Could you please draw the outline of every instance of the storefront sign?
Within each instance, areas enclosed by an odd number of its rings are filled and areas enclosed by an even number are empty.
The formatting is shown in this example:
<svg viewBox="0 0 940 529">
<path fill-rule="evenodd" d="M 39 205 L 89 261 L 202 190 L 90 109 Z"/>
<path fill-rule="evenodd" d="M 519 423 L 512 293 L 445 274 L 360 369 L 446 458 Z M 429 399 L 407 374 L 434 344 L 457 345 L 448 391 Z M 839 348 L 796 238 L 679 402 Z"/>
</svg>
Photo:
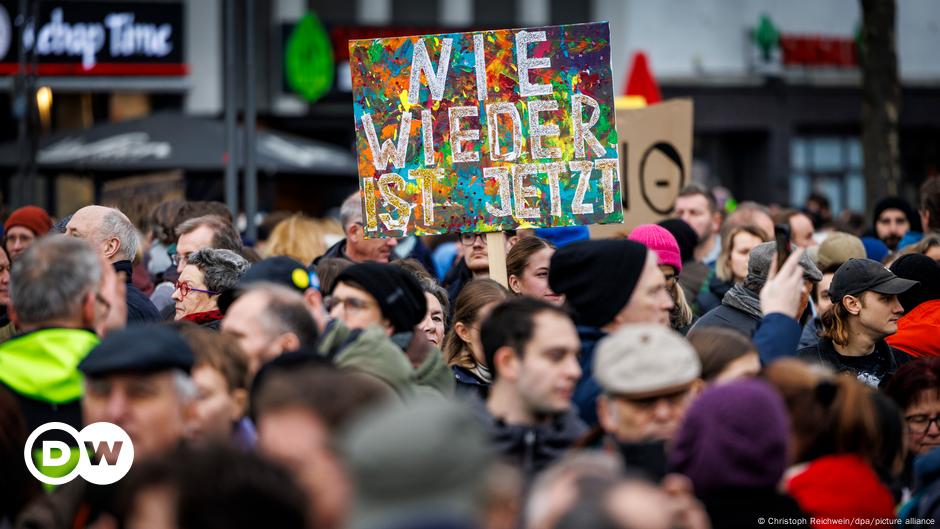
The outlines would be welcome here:
<svg viewBox="0 0 940 529">
<path fill-rule="evenodd" d="M 66 2 L 42 1 L 35 25 L 24 32 L 23 42 L 27 50 L 36 50 L 39 75 L 63 76 L 116 75 L 171 76 L 185 75 L 183 5 L 178 2 L 145 3 L 127 2 Z M 12 23 L 3 23 L 16 20 L 18 4 L 15 0 L 0 1 L 0 74 L 11 75 L 18 71 L 19 29 Z"/>
</svg>

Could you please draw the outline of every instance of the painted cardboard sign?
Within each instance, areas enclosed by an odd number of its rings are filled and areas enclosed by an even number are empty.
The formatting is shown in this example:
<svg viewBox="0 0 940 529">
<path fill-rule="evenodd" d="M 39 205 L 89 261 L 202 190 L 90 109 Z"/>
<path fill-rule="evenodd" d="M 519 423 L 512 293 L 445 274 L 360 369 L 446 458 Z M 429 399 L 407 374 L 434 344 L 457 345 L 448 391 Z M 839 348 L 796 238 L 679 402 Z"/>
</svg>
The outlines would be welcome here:
<svg viewBox="0 0 940 529">
<path fill-rule="evenodd" d="M 349 41 L 361 195 L 367 237 L 422 235 L 461 232 L 490 232 L 521 228 L 585 225 L 622 221 L 620 181 L 610 62 L 609 28 L 606 22 L 561 26 Z"/>
<path fill-rule="evenodd" d="M 617 109 L 618 136 L 620 143 L 620 167 L 624 220 L 622 224 L 611 224 L 590 227 L 592 238 L 605 238 L 625 236 L 637 225 L 657 222 L 673 215 L 674 202 L 682 188 L 691 182 L 693 119 L 693 102 L 688 99 L 675 99 L 638 109 Z"/>
</svg>

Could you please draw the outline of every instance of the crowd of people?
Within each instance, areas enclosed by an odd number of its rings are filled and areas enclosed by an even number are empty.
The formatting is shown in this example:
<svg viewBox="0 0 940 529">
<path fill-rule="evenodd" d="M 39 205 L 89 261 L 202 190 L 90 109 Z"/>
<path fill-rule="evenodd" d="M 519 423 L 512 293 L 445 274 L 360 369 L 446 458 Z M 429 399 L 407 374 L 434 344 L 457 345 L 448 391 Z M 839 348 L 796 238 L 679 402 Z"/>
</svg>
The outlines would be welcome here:
<svg viewBox="0 0 940 529">
<path fill-rule="evenodd" d="M 131 220 L 117 208 L 93 204 L 57 220 L 35 205 L 18 208 L 6 218 L 0 258 L 0 528 L 234 529 L 262 527 L 324 529 L 692 529 L 778 525 L 849 527 L 889 523 L 906 527 L 931 526 L 940 515 L 940 304 L 940 177 L 924 183 L 916 208 L 897 196 L 880 199 L 868 227 L 849 214 L 833 218 L 824 197 L 813 194 L 801 210 L 716 200 L 716 193 L 694 185 L 680 191 L 672 219 L 633 227 L 627 239 L 591 240 L 583 227 L 507 232 L 506 285 L 491 279 L 487 241 L 481 233 L 437 237 L 365 238 L 358 192 L 341 204 L 337 221 L 272 212 L 261 226 L 258 240 L 245 244 L 225 206 L 212 202 L 172 201 L 159 204 L 147 218 Z M 49 421 L 75 427 L 106 421 L 122 427 L 134 444 L 134 467 L 121 482 L 103 487 L 80 479 L 46 488 L 27 469 L 23 448 L 45 474 L 62 475 L 26 437 Z M 45 435 L 63 441 L 75 455 L 86 448 L 59 431 Z"/>
</svg>

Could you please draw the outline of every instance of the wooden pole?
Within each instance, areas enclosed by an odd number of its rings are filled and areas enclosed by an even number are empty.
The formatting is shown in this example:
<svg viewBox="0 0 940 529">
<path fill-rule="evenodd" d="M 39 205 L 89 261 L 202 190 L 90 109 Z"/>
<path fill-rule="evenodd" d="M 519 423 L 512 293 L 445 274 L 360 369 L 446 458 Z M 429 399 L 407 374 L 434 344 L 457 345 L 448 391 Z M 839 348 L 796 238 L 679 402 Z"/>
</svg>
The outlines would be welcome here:
<svg viewBox="0 0 940 529">
<path fill-rule="evenodd" d="M 486 238 L 489 267 L 489 277 L 502 285 L 508 289 L 508 281 L 506 265 L 506 236 L 504 232 L 494 232 L 486 234 Z"/>
</svg>

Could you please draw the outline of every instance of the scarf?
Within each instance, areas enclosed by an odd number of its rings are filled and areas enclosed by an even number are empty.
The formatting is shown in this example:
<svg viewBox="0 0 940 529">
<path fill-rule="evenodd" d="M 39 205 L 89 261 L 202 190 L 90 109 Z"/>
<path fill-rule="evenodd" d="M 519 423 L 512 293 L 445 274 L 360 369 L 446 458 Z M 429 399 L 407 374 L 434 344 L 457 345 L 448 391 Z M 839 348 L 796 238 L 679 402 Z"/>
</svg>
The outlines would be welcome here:
<svg viewBox="0 0 940 529">
<path fill-rule="evenodd" d="M 734 285 L 725 295 L 722 300 L 723 304 L 740 310 L 758 319 L 762 319 L 763 315 L 761 310 L 759 297 L 739 283 Z"/>
<path fill-rule="evenodd" d="M 202 325 L 216 321 L 222 320 L 224 318 L 224 314 L 219 309 L 209 311 L 201 312 L 187 315 L 182 318 L 184 320 L 193 322 L 197 324 Z"/>
<path fill-rule="evenodd" d="M 492 375 L 489 369 L 481 364 L 476 364 L 474 368 L 469 370 L 470 372 L 480 380 L 487 384 L 492 384 Z"/>
</svg>

